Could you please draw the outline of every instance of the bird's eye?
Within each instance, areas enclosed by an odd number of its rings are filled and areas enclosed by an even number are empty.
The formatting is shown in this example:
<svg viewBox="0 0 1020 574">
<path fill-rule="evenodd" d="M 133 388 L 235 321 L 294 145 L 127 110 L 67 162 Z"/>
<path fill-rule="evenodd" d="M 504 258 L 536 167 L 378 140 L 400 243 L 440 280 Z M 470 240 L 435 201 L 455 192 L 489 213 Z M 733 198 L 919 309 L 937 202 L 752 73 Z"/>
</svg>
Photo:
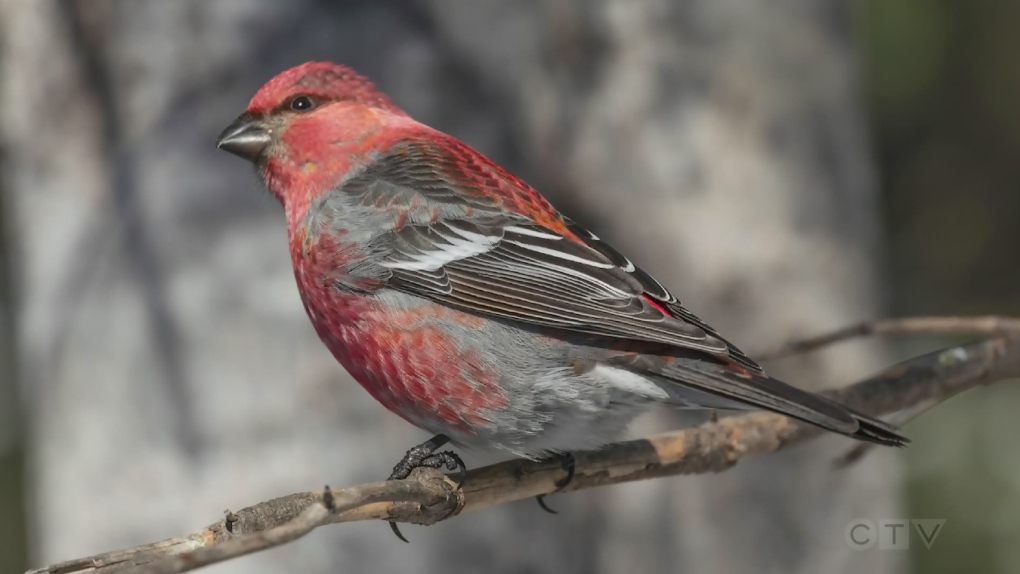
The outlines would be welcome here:
<svg viewBox="0 0 1020 574">
<path fill-rule="evenodd" d="M 290 101 L 289 108 L 294 111 L 304 112 L 312 109 L 315 105 L 313 101 L 309 96 L 304 95 L 300 95 L 295 97 Z"/>
</svg>

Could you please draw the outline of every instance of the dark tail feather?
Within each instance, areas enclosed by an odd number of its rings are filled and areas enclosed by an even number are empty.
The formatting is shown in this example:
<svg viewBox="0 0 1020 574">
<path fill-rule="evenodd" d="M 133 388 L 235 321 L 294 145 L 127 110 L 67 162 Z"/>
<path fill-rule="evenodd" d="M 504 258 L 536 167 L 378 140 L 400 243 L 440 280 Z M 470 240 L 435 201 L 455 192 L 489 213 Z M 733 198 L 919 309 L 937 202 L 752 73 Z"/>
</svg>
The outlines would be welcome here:
<svg viewBox="0 0 1020 574">
<path fill-rule="evenodd" d="M 860 440 L 891 446 L 902 446 L 910 441 L 894 426 L 845 406 L 825 397 L 792 386 L 782 381 L 758 373 L 735 371 L 732 367 L 706 362 L 689 363 L 677 361 L 662 371 L 661 375 L 667 377 L 668 385 L 661 385 L 677 402 L 687 405 L 699 404 L 708 408 L 761 408 L 812 424 L 821 428 Z"/>
<path fill-rule="evenodd" d="M 888 446 L 903 447 L 911 441 L 902 435 L 898 428 L 881 420 L 845 407 L 859 423 L 858 431 L 851 436 L 856 439 Z"/>
</svg>

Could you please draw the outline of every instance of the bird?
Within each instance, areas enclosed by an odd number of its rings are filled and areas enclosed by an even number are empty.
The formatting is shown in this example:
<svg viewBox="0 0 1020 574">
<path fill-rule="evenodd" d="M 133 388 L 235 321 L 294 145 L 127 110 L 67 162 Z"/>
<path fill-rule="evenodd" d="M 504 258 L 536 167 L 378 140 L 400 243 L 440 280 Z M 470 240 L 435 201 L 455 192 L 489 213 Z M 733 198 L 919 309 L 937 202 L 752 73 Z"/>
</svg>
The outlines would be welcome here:
<svg viewBox="0 0 1020 574">
<path fill-rule="evenodd" d="M 435 436 L 410 450 L 389 478 L 402 479 L 416 466 L 464 466 L 455 454 L 435 452 L 448 441 L 463 449 L 502 452 L 533 460 L 597 449 L 618 440 L 636 417 L 656 407 L 713 410 L 768 410 L 854 439 L 898 447 L 909 441 L 894 425 L 767 375 L 755 361 L 681 303 L 673 293 L 610 244 L 560 212 L 534 188 L 461 140 L 414 120 L 365 77 L 346 66 L 330 62 L 308 62 L 280 72 L 257 91 L 245 109 L 218 137 L 217 147 L 251 162 L 263 184 L 282 205 L 295 280 L 303 306 L 319 338 L 345 370 L 386 409 Z"/>
</svg>

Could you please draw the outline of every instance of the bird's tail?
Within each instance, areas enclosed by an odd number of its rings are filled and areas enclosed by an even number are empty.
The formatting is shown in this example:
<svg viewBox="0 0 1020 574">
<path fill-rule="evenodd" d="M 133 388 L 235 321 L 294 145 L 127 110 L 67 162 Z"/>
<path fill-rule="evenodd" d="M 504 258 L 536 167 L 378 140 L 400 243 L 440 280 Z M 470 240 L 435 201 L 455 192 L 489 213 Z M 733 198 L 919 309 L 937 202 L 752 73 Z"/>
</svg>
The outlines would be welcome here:
<svg viewBox="0 0 1020 574">
<path fill-rule="evenodd" d="M 769 410 L 856 439 L 891 446 L 902 446 L 910 441 L 894 426 L 822 396 L 794 387 L 780 380 L 734 366 L 701 361 L 695 362 L 676 361 L 660 373 L 666 379 L 659 384 L 670 396 L 671 401 L 686 406 L 727 409 L 732 408 L 742 409 L 757 408 Z"/>
</svg>

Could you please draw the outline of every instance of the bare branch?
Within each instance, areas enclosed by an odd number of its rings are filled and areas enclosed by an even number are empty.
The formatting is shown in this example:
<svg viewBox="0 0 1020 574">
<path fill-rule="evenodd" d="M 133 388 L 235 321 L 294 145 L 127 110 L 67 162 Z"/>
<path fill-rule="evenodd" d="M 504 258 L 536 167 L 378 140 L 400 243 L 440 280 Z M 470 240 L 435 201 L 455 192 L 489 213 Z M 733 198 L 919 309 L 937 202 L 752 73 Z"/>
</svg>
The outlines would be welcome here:
<svg viewBox="0 0 1020 574">
<path fill-rule="evenodd" d="M 250 506 L 190 535 L 32 570 L 29 574 L 49 574 L 94 571 L 142 574 L 181 572 L 287 543 L 324 524 L 379 519 L 429 525 L 456 515 L 556 491 L 556 482 L 566 474 L 558 462 L 513 460 L 472 471 L 460 491 L 450 478 L 434 470 L 417 470 L 407 480 L 375 483 L 346 488 L 294 494 Z M 876 415 L 932 404 L 974 387 L 1020 377 L 1020 320 L 996 318 L 928 318 L 878 322 L 861 325 L 786 347 L 790 349 L 812 349 L 864 333 L 999 333 L 992 338 L 923 355 L 888 369 L 859 383 L 827 394 L 851 406 Z M 822 434 L 818 429 L 769 412 L 724 418 L 694 428 L 616 444 L 597 452 L 575 453 L 575 475 L 565 490 L 570 491 L 666 476 L 723 472 L 747 456 L 770 453 Z M 864 454 L 851 452 L 845 459 Z"/>
<path fill-rule="evenodd" d="M 1008 317 L 992 316 L 979 316 L 977 317 L 919 317 L 884 319 L 864 322 L 818 336 L 791 342 L 778 349 L 757 355 L 756 358 L 762 361 L 773 360 L 814 351 L 833 344 L 856 338 L 873 335 L 910 336 L 925 334 L 945 336 L 950 335 L 992 335 L 1006 333 L 1020 333 L 1020 319 Z"/>
</svg>

